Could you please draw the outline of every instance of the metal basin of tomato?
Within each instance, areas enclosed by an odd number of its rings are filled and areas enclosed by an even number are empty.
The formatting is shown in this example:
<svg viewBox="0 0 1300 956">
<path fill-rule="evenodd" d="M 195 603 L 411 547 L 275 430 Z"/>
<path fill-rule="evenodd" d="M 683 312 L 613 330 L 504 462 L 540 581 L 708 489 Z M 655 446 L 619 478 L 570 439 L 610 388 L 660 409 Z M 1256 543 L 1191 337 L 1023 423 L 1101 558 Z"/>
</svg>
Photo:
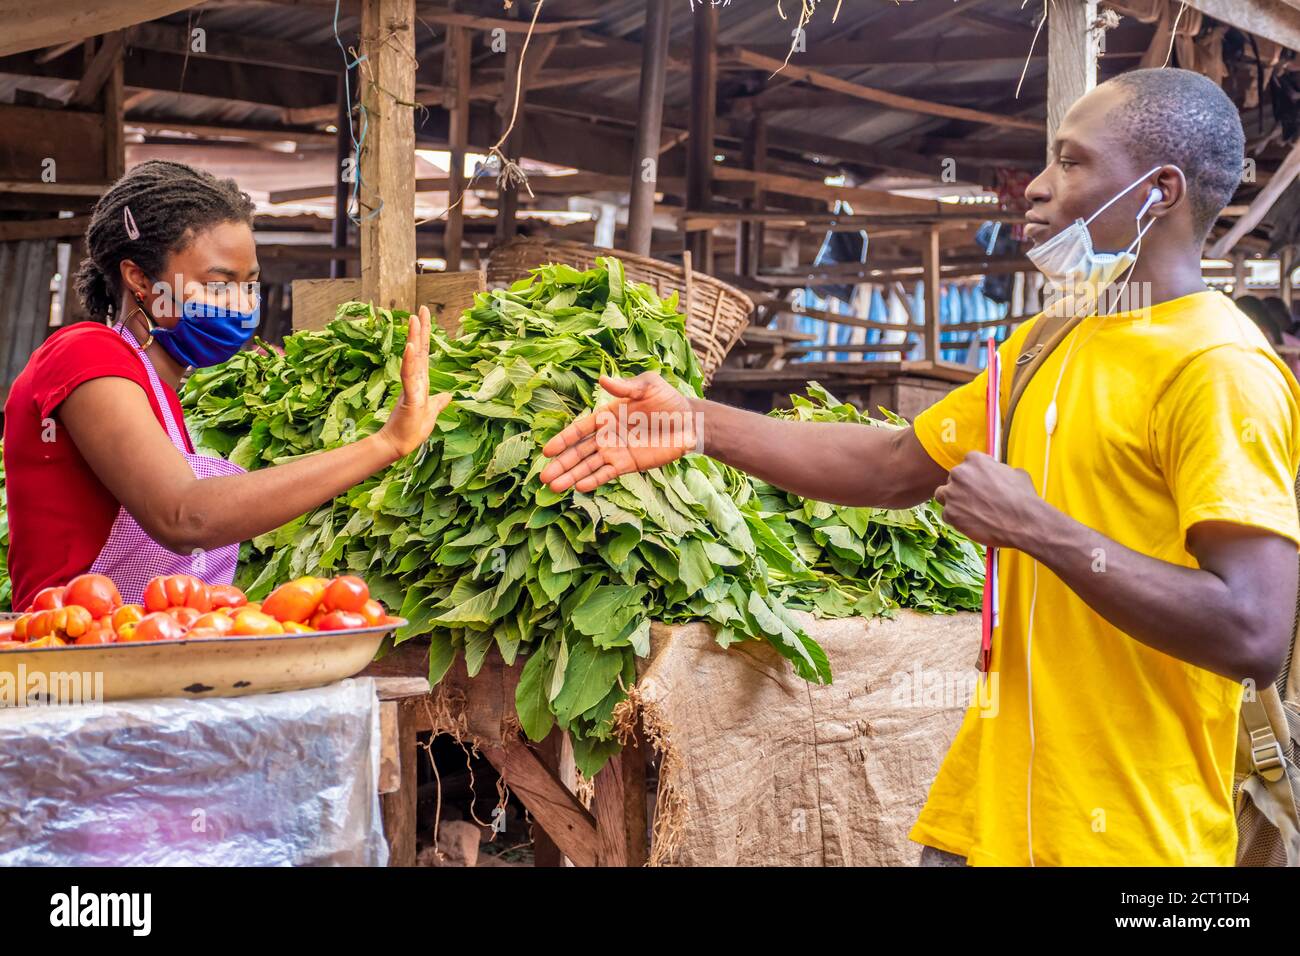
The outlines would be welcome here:
<svg viewBox="0 0 1300 956">
<path fill-rule="evenodd" d="M 81 702 L 170 697 L 192 698 L 241 696 L 322 686 L 357 674 L 371 662 L 385 635 L 407 622 L 399 618 L 385 624 L 363 628 L 284 635 L 229 637 L 0 650 L 0 707 L 12 706 L 34 692 L 55 702 Z M 0 617 L 9 621 L 18 615 L 5 615 Z"/>
</svg>

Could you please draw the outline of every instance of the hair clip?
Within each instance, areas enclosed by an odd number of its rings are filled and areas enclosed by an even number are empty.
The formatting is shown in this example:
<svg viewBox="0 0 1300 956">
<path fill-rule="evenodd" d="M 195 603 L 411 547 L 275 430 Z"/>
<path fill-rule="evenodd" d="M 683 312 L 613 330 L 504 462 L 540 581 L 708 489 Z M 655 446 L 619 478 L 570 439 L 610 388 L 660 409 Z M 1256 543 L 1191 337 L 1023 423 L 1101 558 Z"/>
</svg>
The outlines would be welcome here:
<svg viewBox="0 0 1300 956">
<path fill-rule="evenodd" d="M 128 236 L 131 240 L 135 240 L 139 238 L 140 232 L 138 228 L 131 212 L 129 206 L 124 206 L 124 222 L 126 231 Z"/>
</svg>

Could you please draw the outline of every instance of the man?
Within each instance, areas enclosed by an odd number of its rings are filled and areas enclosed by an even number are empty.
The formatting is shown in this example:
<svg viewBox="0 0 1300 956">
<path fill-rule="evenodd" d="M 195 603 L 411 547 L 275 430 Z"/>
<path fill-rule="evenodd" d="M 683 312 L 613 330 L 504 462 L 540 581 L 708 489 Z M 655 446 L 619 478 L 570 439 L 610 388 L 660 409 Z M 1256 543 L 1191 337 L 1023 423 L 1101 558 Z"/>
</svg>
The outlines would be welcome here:
<svg viewBox="0 0 1300 956">
<path fill-rule="evenodd" d="M 616 401 L 559 433 L 543 450 L 552 459 L 540 476 L 555 490 L 588 490 L 623 473 L 657 467 L 695 448 L 698 416 L 704 453 L 806 497 L 859 506 L 906 507 L 937 496 L 948 522 L 980 543 L 1002 548 L 1000 612 L 991 668 L 1000 674 L 1000 709 L 991 719 L 970 708 L 910 836 L 927 847 L 978 865 L 1231 865 L 1237 843 L 1231 789 L 1242 681 L 1269 682 L 1280 672 L 1291 636 L 1300 534 L 1293 494 L 1300 444 L 1300 388 L 1250 321 L 1201 279 L 1200 256 L 1207 231 L 1239 182 L 1245 140 L 1235 106 L 1211 81 L 1185 70 L 1127 72 L 1076 102 L 1056 134 L 1051 164 L 1029 185 L 1028 237 L 1044 252 L 1041 268 L 1068 283 L 1101 269 L 1091 250 L 1135 250 L 1128 288 L 1152 303 L 1147 309 L 1089 316 L 1052 352 L 1028 385 L 1011 423 L 1008 466 L 985 454 L 984 374 L 920 414 L 911 428 L 890 431 L 843 424 L 785 422 L 682 396 L 653 374 L 603 382 Z M 620 405 L 626 415 L 685 416 L 671 441 L 647 448 L 608 427 Z M 1033 322 L 1019 327 L 999 350 L 1008 381 Z M 1083 262 L 1067 269 L 1057 251 L 1073 242 Z"/>
</svg>

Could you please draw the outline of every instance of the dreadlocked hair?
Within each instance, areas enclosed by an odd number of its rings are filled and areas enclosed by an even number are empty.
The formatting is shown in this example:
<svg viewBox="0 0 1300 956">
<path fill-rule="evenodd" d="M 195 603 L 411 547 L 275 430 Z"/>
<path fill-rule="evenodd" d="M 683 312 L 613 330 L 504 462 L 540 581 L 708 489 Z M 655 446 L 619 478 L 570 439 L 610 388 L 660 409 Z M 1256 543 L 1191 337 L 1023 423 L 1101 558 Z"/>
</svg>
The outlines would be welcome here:
<svg viewBox="0 0 1300 956">
<path fill-rule="evenodd" d="M 162 276 L 169 256 L 184 249 L 202 230 L 227 222 L 252 223 L 254 207 L 251 198 L 230 179 L 220 179 L 205 171 L 181 163 L 153 160 L 139 164 L 108 188 L 96 204 L 87 230 L 85 244 L 89 256 L 82 261 L 75 276 L 76 291 L 87 312 L 103 319 L 113 315 L 122 294 L 120 263 L 129 258 L 149 276 Z"/>
</svg>

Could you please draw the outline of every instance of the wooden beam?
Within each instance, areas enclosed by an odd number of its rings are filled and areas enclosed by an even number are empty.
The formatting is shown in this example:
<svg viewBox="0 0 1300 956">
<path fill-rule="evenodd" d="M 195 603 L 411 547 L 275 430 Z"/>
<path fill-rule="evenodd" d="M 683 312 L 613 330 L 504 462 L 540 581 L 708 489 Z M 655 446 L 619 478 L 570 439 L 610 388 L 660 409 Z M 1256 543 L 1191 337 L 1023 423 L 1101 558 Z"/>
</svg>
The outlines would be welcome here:
<svg viewBox="0 0 1300 956">
<path fill-rule="evenodd" d="M 105 179 L 113 183 L 125 174 L 125 140 L 124 121 L 125 101 L 124 78 L 124 52 L 119 43 L 107 76 L 102 86 L 101 104 L 104 126 Z M 104 48 L 108 48 L 109 40 L 105 38 Z M 122 33 L 112 34 L 119 37 Z"/>
<path fill-rule="evenodd" d="M 1049 152 L 1057 129 L 1072 104 L 1095 87 L 1099 35 L 1093 26 L 1097 18 L 1097 0 L 1048 0 L 1048 106 L 1047 147 Z"/>
<path fill-rule="evenodd" d="M 206 138 L 226 138 L 239 139 L 251 142 L 293 142 L 316 146 L 334 145 L 336 138 L 335 134 L 311 130 L 257 126 L 204 124 L 165 120 L 135 118 L 127 117 L 125 121 L 126 126 L 138 129 L 147 134 L 162 135 L 171 132 Z"/>
<path fill-rule="evenodd" d="M 1279 258 L 1279 294 L 1289 311 L 1292 305 L 1293 291 L 1292 275 L 1295 266 L 1294 247 L 1288 246 L 1282 249 Z"/>
<path fill-rule="evenodd" d="M 499 746 L 485 746 L 482 752 L 498 771 L 505 782 L 526 807 L 531 815 L 559 848 L 577 866 L 589 867 L 597 865 L 601 855 L 598 841 L 595 817 L 580 804 L 576 798 L 530 748 L 517 738 L 510 738 Z"/>
<path fill-rule="evenodd" d="M 1295 51 L 1300 51 L 1300 11 L 1294 4 L 1278 0 L 1188 0 L 1189 6 L 1217 20 L 1276 43 Z"/>
<path fill-rule="evenodd" d="M 505 57 L 504 78 L 498 89 L 496 112 L 500 120 L 503 141 L 500 152 L 512 163 L 520 160 L 523 137 L 522 118 L 526 93 L 524 56 L 526 41 L 508 41 Z M 502 190 L 498 200 L 497 239 L 502 242 L 513 238 L 517 232 L 518 189 L 508 183 Z M 519 8 L 513 7 L 510 11 L 517 16 Z"/>
<path fill-rule="evenodd" d="M 856 210 L 880 212 L 908 212 L 932 215 L 941 214 L 943 205 L 937 201 L 896 195 L 885 191 L 861 187 L 829 185 L 823 182 L 774 173 L 762 172 L 721 165 L 712 165 L 712 178 L 725 182 L 744 182 L 756 184 L 766 191 L 833 201 L 842 200 L 852 203 Z"/>
<path fill-rule="evenodd" d="M 151 22 L 134 25 L 127 32 L 127 47 L 248 64 L 271 64 L 305 72 L 335 75 L 342 72 L 344 54 L 334 42 L 310 44 L 262 37 L 253 34 L 221 31 L 202 27 L 201 49 L 196 49 L 195 37 L 190 28 L 179 24 Z"/>
<path fill-rule="evenodd" d="M 647 0 L 641 68 L 638 121 L 635 132 L 634 156 L 629 199 L 627 249 L 635 254 L 650 256 L 662 128 L 665 82 L 671 13 L 668 0 Z"/>
<path fill-rule="evenodd" d="M 104 36 L 101 40 L 98 49 L 69 100 L 69 106 L 83 109 L 91 106 L 96 102 L 103 87 L 120 63 L 124 40 L 123 31 L 115 31 Z"/>
<path fill-rule="evenodd" d="M 1252 201 L 1247 212 L 1238 219 L 1225 234 L 1212 245 L 1208 254 L 1209 258 L 1226 258 L 1240 240 L 1255 228 L 1269 211 L 1277 200 L 1287 189 L 1300 173 L 1300 142 L 1296 142 L 1275 173 Z"/>
<path fill-rule="evenodd" d="M 363 0 L 362 51 L 369 68 L 361 71 L 361 93 L 366 115 L 366 139 L 359 158 L 360 179 L 361 255 L 363 298 L 386 308 L 412 309 L 415 305 L 416 257 L 414 214 L 414 121 L 412 103 L 414 92 L 414 0 Z"/>
<path fill-rule="evenodd" d="M 690 92 L 690 134 L 687 143 L 687 209 L 704 210 L 711 206 L 718 67 L 718 8 L 711 4 L 702 4 L 693 14 L 693 38 Z M 699 270 L 708 273 L 713 271 L 712 244 L 709 230 L 687 233 L 686 247 Z"/>
<path fill-rule="evenodd" d="M 76 237 L 82 235 L 89 224 L 90 217 L 85 215 L 68 218 L 58 218 L 34 220 L 8 221 L 0 221 L 0 242 L 5 242 L 35 239 Z"/>
<path fill-rule="evenodd" d="M 470 119 L 471 53 L 472 37 L 467 28 L 460 26 L 450 26 L 447 36 L 446 53 L 444 61 L 444 92 L 449 115 L 449 208 L 444 236 L 444 255 L 447 272 L 459 271 L 462 266 L 464 226 L 464 197 L 467 181 L 464 171 L 467 153 Z"/>
<path fill-rule="evenodd" d="M 737 274 L 753 276 L 762 268 L 763 249 L 763 222 L 753 220 L 743 220 L 737 232 L 736 261 L 735 269 Z M 745 162 L 748 169 L 761 175 L 765 170 L 768 148 L 767 137 L 767 126 L 765 118 L 761 114 L 753 117 L 751 134 L 745 141 Z M 747 210 L 761 209 L 765 204 L 762 183 L 754 182 L 752 196 L 742 201 L 742 207 Z"/>
<path fill-rule="evenodd" d="M 644 865 L 648 857 L 646 806 L 646 745 L 638 736 L 611 759 L 594 778 L 593 812 L 596 822 L 598 845 L 598 865 L 608 867 L 638 867 Z"/>
<path fill-rule="evenodd" d="M 193 0 L 98 0 L 94 3 L 34 3 L 29 0 L 0 0 L 0 21 L 5 27 L 0 33 L 0 57 L 31 50 L 65 44 L 118 30 L 133 24 L 166 16 L 193 5 Z"/>
<path fill-rule="evenodd" d="M 346 75 L 341 72 L 337 78 L 337 96 L 335 130 L 335 181 L 332 185 L 334 200 L 334 217 L 331 226 L 331 247 L 336 250 L 346 250 L 349 244 L 350 209 L 353 183 L 348 179 L 355 177 L 358 158 L 353 153 L 350 90 Z M 335 279 L 347 277 L 347 260 L 341 257 L 330 261 L 330 278 Z M 353 177 L 345 175 L 350 168 Z"/>
<path fill-rule="evenodd" d="M 9 193 L 42 195 L 49 196 L 86 196 L 99 197 L 109 184 L 74 183 L 56 182 L 52 183 L 0 180 L 0 194 Z"/>
<path fill-rule="evenodd" d="M 848 81 L 832 75 L 791 63 L 782 68 L 782 61 L 739 47 L 731 47 L 726 51 L 728 58 L 746 66 L 775 73 L 779 70 L 790 79 L 847 95 L 893 109 L 1006 128 L 1013 128 L 1037 131 L 1044 127 L 1036 121 L 927 101 Z"/>
<path fill-rule="evenodd" d="M 426 22 L 485 31 L 501 30 L 507 33 L 524 34 L 528 33 L 528 21 L 484 16 L 448 11 L 439 11 L 427 9 L 422 4 L 419 17 Z M 556 34 L 600 23 L 599 18 L 579 18 L 575 19 L 548 21 L 539 20 L 533 31 L 533 36 Z"/>
</svg>

